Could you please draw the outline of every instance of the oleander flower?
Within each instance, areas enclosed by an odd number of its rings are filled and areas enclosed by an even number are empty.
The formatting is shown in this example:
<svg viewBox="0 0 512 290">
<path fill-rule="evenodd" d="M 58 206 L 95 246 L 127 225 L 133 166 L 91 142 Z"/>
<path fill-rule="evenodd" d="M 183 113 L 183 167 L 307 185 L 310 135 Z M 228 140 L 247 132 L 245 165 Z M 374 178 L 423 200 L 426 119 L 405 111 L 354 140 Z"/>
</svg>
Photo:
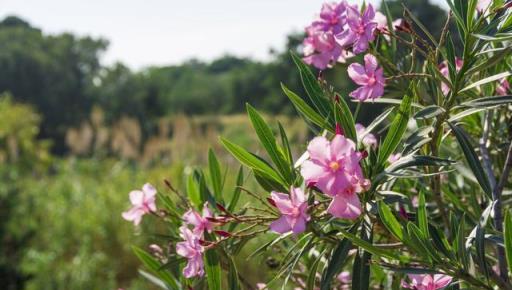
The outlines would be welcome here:
<svg viewBox="0 0 512 290">
<path fill-rule="evenodd" d="M 350 93 L 350 96 L 355 99 L 362 101 L 369 99 L 375 99 L 381 97 L 384 92 L 385 81 L 382 68 L 378 68 L 377 58 L 370 54 L 366 54 L 364 57 L 365 66 L 357 63 L 351 64 L 348 68 L 348 75 L 355 83 L 362 86 Z"/>
<path fill-rule="evenodd" d="M 192 209 L 190 209 L 183 215 L 183 219 L 186 223 L 194 226 L 193 232 L 197 234 L 202 235 L 205 230 L 211 233 L 213 225 L 207 218 L 213 217 L 212 213 L 208 207 L 208 203 L 205 203 L 203 207 L 202 215 L 196 211 Z"/>
<path fill-rule="evenodd" d="M 132 205 L 132 208 L 122 213 L 123 218 L 128 221 L 132 221 L 136 226 L 140 224 L 143 215 L 157 210 L 155 202 L 157 190 L 150 184 L 146 182 L 141 190 L 134 190 L 129 193 L 129 198 Z"/>
<path fill-rule="evenodd" d="M 430 274 L 421 275 L 409 274 L 408 276 L 411 281 L 412 282 L 408 283 L 402 280 L 402 287 L 410 289 L 419 290 L 433 290 L 442 289 L 449 285 L 452 281 L 452 277 L 446 275 L 440 274 L 428 275 Z"/>
<path fill-rule="evenodd" d="M 499 83 L 497 87 L 496 88 L 496 94 L 500 96 L 508 95 L 510 92 L 510 84 L 505 77 Z"/>
<path fill-rule="evenodd" d="M 492 0 L 478 0 L 476 8 L 479 13 L 482 13 L 488 10 L 489 6 L 492 4 Z"/>
<path fill-rule="evenodd" d="M 347 25 L 343 31 L 336 36 L 338 43 L 345 48 L 351 46 L 354 54 L 358 54 L 366 51 L 369 46 L 369 42 L 373 41 L 375 37 L 374 33 L 378 25 L 374 18 L 375 18 L 375 11 L 372 5 L 370 3 L 362 14 L 359 11 L 357 6 L 346 5 Z"/>
<path fill-rule="evenodd" d="M 350 285 L 351 281 L 351 276 L 350 272 L 346 271 L 342 271 L 337 277 L 337 280 L 341 283 L 340 288 L 342 290 L 346 290 L 350 289 L 349 283 Z"/>
<path fill-rule="evenodd" d="M 402 156 L 402 154 L 400 153 L 395 153 L 397 154 L 392 154 L 388 157 L 387 161 L 391 164 L 399 160 Z"/>
<path fill-rule="evenodd" d="M 307 199 L 303 191 L 299 188 L 294 188 L 292 187 L 289 194 L 282 193 L 273 191 L 271 194 L 271 198 L 281 214 L 281 217 L 271 223 L 270 228 L 271 230 L 282 234 L 291 231 L 295 234 L 297 234 L 305 231 L 307 221 L 309 221 L 310 217 L 307 212 Z"/>
<path fill-rule="evenodd" d="M 374 20 L 377 25 L 376 28 L 377 30 L 382 31 L 387 30 L 388 26 L 387 18 L 384 14 L 379 11 L 376 11 L 375 14 Z"/>
<path fill-rule="evenodd" d="M 439 65 L 439 68 L 442 75 L 448 79 L 450 78 L 449 74 L 449 70 L 448 65 L 446 61 L 445 61 Z M 441 89 L 444 95 L 447 95 L 450 91 L 450 89 L 448 85 L 444 82 L 442 82 L 441 85 Z M 462 67 L 463 63 L 462 59 L 458 58 L 456 58 L 455 64 L 457 73 Z"/>
<path fill-rule="evenodd" d="M 200 277 L 204 275 L 204 266 L 202 256 L 204 249 L 200 243 L 200 236 L 194 233 L 185 225 L 185 226 L 180 227 L 180 236 L 184 241 L 176 243 L 176 253 L 181 256 L 187 258 L 188 262 L 186 266 L 183 270 L 183 274 L 186 278 L 190 278 L 196 276 L 200 276 Z"/>
<path fill-rule="evenodd" d="M 327 211 L 335 217 L 353 219 L 358 217 L 361 213 L 361 205 L 358 197 L 356 193 L 361 192 L 369 186 L 369 181 L 364 178 L 359 162 L 362 158 L 361 154 L 356 151 L 356 144 L 338 133 L 331 142 L 322 136 L 314 138 L 309 144 L 307 149 L 309 154 L 310 159 L 305 161 L 301 167 L 301 173 L 304 178 L 307 185 L 310 186 L 314 185 L 324 193 L 333 197 L 333 199 Z"/>
<path fill-rule="evenodd" d="M 357 123 L 355 126 L 357 137 L 357 139 L 361 141 L 362 144 L 366 147 L 376 148 L 378 144 L 377 138 L 373 134 L 369 133 L 363 135 L 366 129 L 362 124 Z"/>
<path fill-rule="evenodd" d="M 308 33 L 308 37 L 305 38 L 303 42 L 304 62 L 322 70 L 332 66 L 333 63 L 340 62 L 344 62 L 348 54 L 336 43 L 334 35 L 331 31 L 321 31 L 310 28 Z"/>
<path fill-rule="evenodd" d="M 338 3 L 333 2 L 331 3 L 324 3 L 322 6 L 321 11 L 319 15 L 319 19 L 313 22 L 313 26 L 324 31 L 331 31 L 334 33 L 340 33 L 346 23 L 346 12 L 345 14 L 347 4 L 346 1 L 342 1 Z"/>
</svg>

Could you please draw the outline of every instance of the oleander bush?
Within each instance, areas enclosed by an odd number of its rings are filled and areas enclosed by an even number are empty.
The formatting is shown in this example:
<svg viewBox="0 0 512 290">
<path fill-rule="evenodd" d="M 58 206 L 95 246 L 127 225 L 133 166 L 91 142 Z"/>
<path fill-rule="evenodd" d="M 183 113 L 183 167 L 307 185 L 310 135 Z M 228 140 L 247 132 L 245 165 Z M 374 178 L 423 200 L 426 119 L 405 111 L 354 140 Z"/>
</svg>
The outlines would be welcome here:
<svg viewBox="0 0 512 290">
<path fill-rule="evenodd" d="M 149 282 L 163 289 L 429 289 L 512 289 L 512 223 L 509 174 L 512 167 L 512 97 L 508 80 L 512 72 L 512 2 L 500 0 L 446 0 L 450 10 L 446 15 L 442 31 L 429 31 L 404 5 L 402 19 L 393 19 L 384 0 L 379 13 L 370 5 L 353 5 L 346 2 L 324 4 L 317 18 L 306 29 L 302 58 L 292 51 L 291 56 L 300 74 L 305 93 L 299 96 L 283 83 L 282 90 L 310 130 L 311 138 L 305 145 L 290 143 L 286 126 L 269 122 L 251 105 L 247 104 L 248 117 L 259 140 L 259 149 L 253 150 L 222 137 L 219 142 L 242 166 L 221 163 L 213 151 L 208 153 L 208 169 L 194 171 L 183 186 L 171 179 L 166 180 L 167 190 L 158 190 L 147 182 L 129 193 L 130 207 L 121 216 L 138 226 L 143 219 L 162 230 L 163 242 L 132 248 L 144 265 L 140 272 Z M 357 88 L 346 96 L 323 78 L 325 71 L 342 65 Z M 360 116 L 376 103 L 385 104 L 385 110 L 368 124 L 360 124 Z M 262 272 L 269 270 L 269 275 L 253 274 L 240 270 L 254 262 Z M 256 243 L 257 247 L 248 255 L 243 254 Z M 450 23 L 454 23 L 456 31 L 450 30 Z"/>
</svg>

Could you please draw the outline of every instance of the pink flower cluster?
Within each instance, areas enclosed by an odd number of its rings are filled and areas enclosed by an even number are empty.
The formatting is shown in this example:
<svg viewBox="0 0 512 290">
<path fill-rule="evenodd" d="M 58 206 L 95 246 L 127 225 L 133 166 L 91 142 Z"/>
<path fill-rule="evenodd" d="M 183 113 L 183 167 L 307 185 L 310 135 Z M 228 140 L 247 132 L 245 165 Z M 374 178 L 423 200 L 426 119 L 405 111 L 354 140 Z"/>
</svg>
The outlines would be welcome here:
<svg viewBox="0 0 512 290">
<path fill-rule="evenodd" d="M 176 250 L 177 254 L 186 258 L 187 258 L 188 262 L 186 266 L 183 270 L 183 275 L 187 278 L 204 275 L 204 265 L 202 257 L 205 248 L 200 244 L 203 239 L 204 231 L 212 232 L 213 224 L 207 219 L 213 217 L 213 215 L 209 208 L 207 203 L 204 203 L 202 215 L 193 209 L 188 210 L 183 216 L 184 224 L 180 228 L 180 236 L 184 241 L 176 243 Z M 189 225 L 193 226 L 192 231 L 189 227 Z"/>
<path fill-rule="evenodd" d="M 336 217 L 342 218 L 353 219 L 357 218 L 361 213 L 361 204 L 357 194 L 367 189 L 370 185 L 370 181 L 364 178 L 361 167 L 359 163 L 362 158 L 362 154 L 356 151 L 356 146 L 353 141 L 338 134 L 330 141 L 324 137 L 315 137 L 309 144 L 307 149 L 310 159 L 305 161 L 302 165 L 301 172 L 308 186 L 314 186 L 333 198 L 329 206 L 327 211 Z"/>
<path fill-rule="evenodd" d="M 355 62 L 348 67 L 348 76 L 357 84 L 361 86 L 359 88 L 350 93 L 350 96 L 355 99 L 360 101 L 364 101 L 368 99 L 375 99 L 381 97 L 384 92 L 385 81 L 382 68 L 379 69 L 376 57 L 370 54 L 366 54 L 364 57 L 364 66 Z"/>
<path fill-rule="evenodd" d="M 143 216 L 148 213 L 156 211 L 156 205 L 155 203 L 157 191 L 150 183 L 145 183 L 142 190 L 135 190 L 130 192 L 129 195 L 130 201 L 132 205 L 132 208 L 122 213 L 122 217 L 126 220 L 133 222 L 135 226 L 139 225 L 141 221 Z"/>
<path fill-rule="evenodd" d="M 409 274 L 408 276 L 411 281 L 412 282 L 408 283 L 402 280 L 402 287 L 409 289 L 418 290 L 435 290 L 442 289 L 449 285 L 452 281 L 452 277 L 446 275 L 440 274 L 431 275 L 427 274 L 423 275 L 419 275 Z"/>
<path fill-rule="evenodd" d="M 376 38 L 374 34 L 378 26 L 382 27 L 382 18 L 379 14 L 380 20 L 376 18 L 376 12 L 370 3 L 363 13 L 361 14 L 357 5 L 350 5 L 344 0 L 338 3 L 325 3 L 322 7 L 319 18 L 306 28 L 307 37 L 303 40 L 304 50 L 304 61 L 309 64 L 313 65 L 319 69 L 324 69 L 331 66 L 337 62 L 343 62 L 354 54 L 358 54 L 367 51 L 370 42 Z"/>
</svg>

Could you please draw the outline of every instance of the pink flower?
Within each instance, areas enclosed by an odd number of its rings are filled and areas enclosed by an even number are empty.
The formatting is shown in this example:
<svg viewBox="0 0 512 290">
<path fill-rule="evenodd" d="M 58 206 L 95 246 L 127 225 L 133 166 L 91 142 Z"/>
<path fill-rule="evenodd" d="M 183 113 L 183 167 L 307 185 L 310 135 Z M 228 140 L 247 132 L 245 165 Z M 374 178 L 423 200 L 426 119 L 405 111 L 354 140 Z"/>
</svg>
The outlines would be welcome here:
<svg viewBox="0 0 512 290">
<path fill-rule="evenodd" d="M 378 144 L 376 137 L 373 134 L 369 133 L 363 135 L 366 129 L 362 124 L 357 123 L 355 126 L 357 137 L 357 139 L 361 141 L 362 144 L 366 147 L 376 148 Z"/>
<path fill-rule="evenodd" d="M 362 157 L 360 153 L 355 151 L 356 147 L 353 141 L 341 135 L 336 135 L 331 142 L 324 137 L 317 137 L 312 140 L 308 146 L 309 160 L 304 161 L 301 168 L 301 173 L 305 180 L 306 184 L 315 186 L 325 193 L 333 197 L 333 199 L 327 211 L 337 217 L 342 218 L 355 219 L 361 214 L 361 205 L 358 197 L 356 193 L 361 192 L 369 186 L 369 181 L 364 178 L 359 162 Z"/>
<path fill-rule="evenodd" d="M 180 229 L 180 236 L 184 241 L 176 243 L 176 250 L 177 254 L 188 259 L 188 262 L 186 266 L 183 270 L 183 274 L 186 278 L 190 278 L 196 276 L 204 276 L 204 266 L 202 258 L 202 254 L 204 250 L 200 243 L 200 237 L 192 232 L 187 226 L 181 226 Z"/>
<path fill-rule="evenodd" d="M 342 1 L 339 3 L 323 3 L 321 11 L 318 20 L 314 21 L 312 25 L 319 29 L 326 31 L 331 31 L 334 33 L 339 33 L 343 28 L 346 23 L 346 15 L 345 13 L 347 4 L 346 1 Z"/>
<path fill-rule="evenodd" d="M 291 231 L 295 234 L 297 234 L 305 231 L 306 227 L 306 222 L 309 221 L 310 217 L 307 213 L 307 202 L 306 197 L 301 189 L 291 187 L 289 196 L 288 194 L 273 191 L 271 194 L 271 198 L 282 215 L 280 218 L 271 223 L 270 228 L 272 231 L 283 234 Z"/>
<path fill-rule="evenodd" d="M 448 79 L 450 78 L 449 75 L 449 70 L 448 65 L 446 61 L 445 61 L 439 65 L 440 71 L 442 75 Z M 443 94 L 446 95 L 450 92 L 450 88 L 449 87 L 446 83 L 442 82 L 441 87 Z M 463 63 L 462 59 L 458 58 L 457 58 L 455 62 L 457 73 L 462 67 Z"/>
<path fill-rule="evenodd" d="M 347 53 L 335 42 L 334 34 L 330 31 L 319 31 L 312 29 L 312 31 L 308 33 L 308 37 L 304 39 L 303 43 L 304 47 L 303 51 L 305 55 L 303 59 L 305 63 L 312 65 L 321 70 L 326 69 L 336 62 L 345 62 L 345 57 L 347 57 Z"/>
<path fill-rule="evenodd" d="M 452 281 L 452 277 L 446 275 L 440 274 L 431 275 L 427 274 L 423 275 L 417 275 L 409 274 L 408 276 L 411 281 L 410 284 L 402 280 L 402 287 L 410 289 L 419 290 L 434 290 L 441 289 L 449 285 Z"/>
<path fill-rule="evenodd" d="M 497 87 L 496 88 L 496 94 L 500 96 L 503 96 L 509 94 L 510 90 L 510 83 L 506 80 L 508 79 L 503 78 L 499 83 Z"/>
<path fill-rule="evenodd" d="M 337 35 L 336 36 L 338 43 L 343 47 L 352 46 L 352 50 L 356 55 L 367 50 L 369 46 L 369 42 L 373 41 L 375 37 L 374 32 L 377 27 L 377 23 L 375 20 L 375 11 L 372 5 L 370 3 L 361 16 L 357 6 L 351 6 L 347 5 L 346 9 L 347 19 L 347 26 L 344 31 Z"/>
<path fill-rule="evenodd" d="M 376 23 L 377 24 L 376 29 L 380 31 L 382 31 L 387 30 L 388 26 L 387 18 L 384 14 L 379 11 L 376 11 L 375 14 L 374 20 Z"/>
<path fill-rule="evenodd" d="M 388 162 L 391 164 L 399 160 L 402 156 L 402 154 L 401 153 L 397 153 L 395 154 L 391 154 L 388 158 Z"/>
<path fill-rule="evenodd" d="M 355 63 L 351 64 L 348 68 L 348 74 L 351 79 L 357 84 L 362 86 L 350 93 L 350 96 L 355 99 L 362 101 L 369 99 L 373 99 L 381 97 L 383 95 L 385 82 L 382 68 L 378 68 L 377 60 L 374 56 L 370 54 L 366 54 L 364 57 L 365 64 L 363 67 L 361 64 Z"/>
<path fill-rule="evenodd" d="M 350 272 L 346 271 L 342 271 L 337 277 L 337 279 L 341 284 L 340 290 L 346 290 L 350 289 L 349 285 L 351 282 L 351 276 Z"/>
<path fill-rule="evenodd" d="M 476 6 L 478 12 L 481 13 L 485 12 L 491 4 L 492 2 L 492 0 L 478 0 L 477 4 L 477 8 Z"/>
<path fill-rule="evenodd" d="M 257 283 L 256 286 L 258 290 L 266 289 L 267 285 L 264 283 Z"/>
<path fill-rule="evenodd" d="M 213 217 L 212 213 L 208 207 L 208 203 L 204 203 L 203 209 L 202 216 L 196 211 L 192 209 L 190 209 L 183 215 L 183 219 L 185 223 L 195 226 L 193 231 L 195 234 L 202 235 L 205 230 L 212 232 L 213 225 L 207 218 Z"/>
<path fill-rule="evenodd" d="M 151 184 L 147 183 L 143 185 L 142 191 L 138 190 L 131 191 L 129 194 L 130 201 L 133 205 L 131 209 L 122 213 L 122 217 L 126 220 L 133 221 L 136 226 L 140 224 L 143 215 L 152 212 L 156 212 L 156 207 L 155 200 L 157 191 Z"/>
</svg>

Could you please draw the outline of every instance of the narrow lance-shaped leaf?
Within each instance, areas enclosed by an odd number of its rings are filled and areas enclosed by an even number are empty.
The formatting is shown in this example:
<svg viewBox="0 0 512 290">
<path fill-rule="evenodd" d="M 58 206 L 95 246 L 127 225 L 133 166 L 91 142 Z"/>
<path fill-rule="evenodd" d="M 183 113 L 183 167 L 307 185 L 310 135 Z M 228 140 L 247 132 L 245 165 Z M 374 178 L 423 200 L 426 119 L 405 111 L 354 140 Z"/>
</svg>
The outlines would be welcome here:
<svg viewBox="0 0 512 290">
<path fill-rule="evenodd" d="M 378 155 L 378 163 L 380 167 L 386 162 L 388 158 L 396 149 L 402 137 L 406 130 L 411 108 L 412 97 L 408 94 L 404 96 L 404 97 L 397 113 L 380 148 Z"/>
<path fill-rule="evenodd" d="M 228 211 L 231 212 L 234 210 L 238 202 L 241 192 L 241 186 L 243 185 L 244 179 L 243 167 L 241 165 L 240 167 L 237 175 L 237 179 L 235 188 L 230 202 L 228 206 Z"/>
<path fill-rule="evenodd" d="M 218 160 L 215 154 L 211 148 L 208 153 L 208 158 L 209 172 L 215 198 L 218 202 L 223 200 L 222 193 L 222 179 L 220 165 Z"/>
<path fill-rule="evenodd" d="M 291 184 L 291 171 L 291 165 L 287 163 L 278 147 L 276 140 L 272 131 L 257 111 L 251 106 L 247 103 L 247 111 L 253 126 L 259 139 L 261 143 L 276 166 L 284 180 Z"/>
<path fill-rule="evenodd" d="M 337 246 L 332 253 L 328 264 L 322 276 L 321 283 L 321 290 L 327 290 L 331 289 L 331 284 L 332 280 L 336 274 L 340 271 L 343 265 L 346 261 L 348 253 L 351 247 L 351 242 L 347 239 L 343 239 Z"/>
<path fill-rule="evenodd" d="M 506 256 L 508 264 L 509 271 L 512 270 L 512 214 L 508 210 L 505 217 L 504 238 L 506 252 Z"/>
<path fill-rule="evenodd" d="M 213 290 L 222 290 L 221 272 L 219 256 L 215 250 L 211 249 L 206 251 L 204 255 L 205 259 L 205 269 L 208 287 L 208 289 Z M 210 234 L 206 233 L 205 232 L 205 236 L 207 240 L 213 240 Z"/>
<path fill-rule="evenodd" d="M 291 53 L 292 58 L 294 62 L 299 70 L 300 76 L 304 87 L 313 104 L 317 109 L 320 114 L 325 117 L 329 117 L 331 114 L 331 109 L 327 100 L 324 96 L 324 93 L 316 78 L 308 66 L 304 63 L 300 57 L 293 53 Z"/>
<path fill-rule="evenodd" d="M 144 265 L 146 267 L 154 274 L 169 286 L 170 289 L 181 289 L 178 282 L 176 281 L 174 277 L 169 274 L 166 270 L 162 269 L 160 263 L 154 258 L 149 254 L 143 250 L 133 245 L 132 249 L 135 254 Z"/>
<path fill-rule="evenodd" d="M 258 172 L 262 175 L 275 181 L 287 187 L 286 183 L 276 171 L 266 163 L 245 150 L 245 149 L 223 138 L 220 138 L 221 142 L 228 151 L 237 159 L 243 164 Z"/>
<path fill-rule="evenodd" d="M 327 129 L 327 124 L 326 119 L 319 114 L 300 97 L 296 94 L 290 90 L 283 84 L 281 84 L 282 90 L 287 96 L 293 104 L 297 111 L 309 121 L 323 129 Z"/>
<path fill-rule="evenodd" d="M 489 181 L 484 171 L 476 153 L 473 148 L 466 133 L 465 133 L 463 129 L 448 122 L 448 123 L 456 137 L 457 140 L 472 171 L 481 187 L 486 194 L 492 199 L 491 194 L 491 189 Z"/>
<path fill-rule="evenodd" d="M 343 98 L 339 97 L 335 103 L 335 118 L 336 122 L 340 124 L 344 131 L 344 135 L 355 142 L 357 142 L 357 136 L 356 132 L 354 119 L 350 110 L 347 104 Z"/>
</svg>

